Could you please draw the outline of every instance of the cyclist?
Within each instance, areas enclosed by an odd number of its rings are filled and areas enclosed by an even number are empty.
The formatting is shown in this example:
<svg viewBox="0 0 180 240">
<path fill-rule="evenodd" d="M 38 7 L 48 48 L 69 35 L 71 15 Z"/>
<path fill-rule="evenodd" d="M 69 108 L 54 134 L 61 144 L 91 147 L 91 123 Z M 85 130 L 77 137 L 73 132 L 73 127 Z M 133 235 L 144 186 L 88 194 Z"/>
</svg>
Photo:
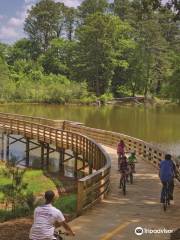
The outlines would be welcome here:
<svg viewBox="0 0 180 240">
<path fill-rule="evenodd" d="M 118 170 L 120 170 L 120 163 L 122 158 L 125 154 L 125 144 L 123 140 L 120 140 L 117 146 L 117 150 L 118 160 Z"/>
<path fill-rule="evenodd" d="M 136 159 L 135 152 L 132 152 L 130 156 L 128 158 L 128 163 L 131 169 L 132 173 L 135 173 L 135 165 Z"/>
<path fill-rule="evenodd" d="M 120 174 L 121 172 L 120 183 L 119 187 L 120 189 L 122 185 L 122 181 L 124 177 L 127 178 L 129 170 L 128 167 L 127 157 L 125 155 L 124 157 L 123 155 L 122 160 L 120 163 Z"/>
<path fill-rule="evenodd" d="M 163 190 L 166 185 L 167 181 L 169 184 L 169 200 L 173 200 L 174 182 L 174 177 L 176 173 L 176 169 L 175 165 L 171 159 L 171 155 L 170 154 L 166 154 L 165 156 L 165 160 L 161 161 L 160 164 L 160 169 L 159 173 L 160 179 L 162 183 L 163 188 L 162 186 L 161 197 L 161 203 L 163 203 L 164 202 L 163 197 Z"/>
<path fill-rule="evenodd" d="M 29 236 L 31 240 L 50 240 L 54 239 L 54 234 L 55 226 L 58 227 L 63 226 L 67 232 L 68 234 L 73 236 L 75 235 L 71 228 L 70 227 L 66 222 L 64 217 L 61 211 L 58 209 L 52 206 L 52 203 L 54 199 L 55 195 L 53 191 L 46 191 L 45 194 L 45 205 L 40 206 L 35 209 L 34 216 L 34 222 L 31 228 Z"/>
</svg>

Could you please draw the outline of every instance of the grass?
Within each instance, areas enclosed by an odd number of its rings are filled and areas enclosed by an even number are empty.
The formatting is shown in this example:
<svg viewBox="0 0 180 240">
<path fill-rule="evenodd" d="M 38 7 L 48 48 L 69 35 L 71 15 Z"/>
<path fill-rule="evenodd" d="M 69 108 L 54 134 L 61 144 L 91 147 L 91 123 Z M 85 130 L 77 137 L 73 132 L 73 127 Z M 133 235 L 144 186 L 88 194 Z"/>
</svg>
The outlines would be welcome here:
<svg viewBox="0 0 180 240">
<path fill-rule="evenodd" d="M 60 197 L 54 202 L 54 206 L 59 209 L 64 213 L 71 214 L 71 213 L 75 213 L 76 211 L 77 200 L 77 196 L 76 194 L 73 194 L 69 195 Z"/>
<path fill-rule="evenodd" d="M 27 170 L 24 177 L 24 182 L 28 183 L 28 188 L 27 190 L 34 193 L 35 194 L 39 194 L 46 191 L 50 189 L 53 190 L 57 189 L 56 188 L 55 184 L 51 179 L 44 175 L 43 171 L 41 170 Z"/>
<path fill-rule="evenodd" d="M 24 183 L 28 183 L 27 192 L 32 192 L 36 195 L 44 192 L 50 189 L 53 190 L 57 189 L 55 184 L 51 179 L 44 175 L 43 171 L 41 170 L 34 170 L 28 169 L 25 174 L 24 177 Z M 11 183 L 11 179 L 8 178 L 1 175 L 0 176 L 0 186 L 2 186 Z M 0 200 L 2 196 L 2 194 L 1 193 L 0 196 Z M 1 166 L 0 168 L 2 169 L 3 167 Z"/>
<path fill-rule="evenodd" d="M 41 194 L 50 189 L 52 190 L 56 190 L 56 186 L 63 186 L 63 183 L 57 178 L 53 178 L 53 180 L 45 175 L 43 171 L 39 170 L 27 169 L 25 173 L 23 182 L 28 184 L 28 186 L 26 192 L 32 192 L 34 196 L 40 195 Z M 64 213 L 74 215 L 76 212 L 76 203 L 77 199 L 76 194 L 72 193 L 74 194 L 69 194 L 66 196 L 61 196 L 55 200 L 54 205 L 56 207 L 62 211 Z M 22 207 L 18 208 L 13 212 L 9 210 L 2 209 L 0 205 L 0 222 L 6 221 L 10 219 L 32 215 L 34 209 L 30 209 L 27 207 Z M 6 166 L 2 163 L 0 163 L 0 186 L 2 186 L 11 183 L 11 179 L 2 175 L 1 173 L 2 169 Z M 0 191 L 0 201 L 2 201 L 3 197 L 3 195 Z M 38 203 L 36 204 L 39 204 L 39 200 Z"/>
<path fill-rule="evenodd" d="M 76 213 L 76 205 L 77 199 L 76 194 L 71 194 L 67 196 L 63 196 L 56 199 L 53 205 L 57 208 L 59 209 L 65 214 L 75 215 Z M 18 208 L 14 211 L 16 212 L 9 211 L 11 210 L 0 209 L 0 222 L 3 222 L 12 219 L 20 217 L 25 217 L 33 214 L 34 209 L 30 209 L 23 207 L 22 208 Z"/>
</svg>

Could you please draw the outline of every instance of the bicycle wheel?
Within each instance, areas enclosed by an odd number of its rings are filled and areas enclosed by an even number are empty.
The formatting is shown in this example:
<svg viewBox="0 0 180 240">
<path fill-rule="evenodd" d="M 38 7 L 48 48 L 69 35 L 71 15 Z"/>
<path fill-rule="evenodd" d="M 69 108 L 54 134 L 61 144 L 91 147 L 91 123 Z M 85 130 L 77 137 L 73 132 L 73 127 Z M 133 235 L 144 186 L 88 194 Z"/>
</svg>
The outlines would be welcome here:
<svg viewBox="0 0 180 240">
<path fill-rule="evenodd" d="M 130 173 L 130 183 L 133 184 L 133 173 Z"/>
<path fill-rule="evenodd" d="M 165 212 L 167 209 L 167 205 L 168 205 L 166 193 L 165 192 L 164 199 L 163 208 Z"/>
<path fill-rule="evenodd" d="M 122 182 L 123 186 L 123 195 L 126 195 L 126 177 L 124 177 Z"/>
<path fill-rule="evenodd" d="M 167 183 L 165 187 L 164 186 L 163 196 L 164 194 L 163 201 L 164 199 L 163 204 L 163 208 L 165 212 L 167 209 L 168 204 L 169 206 L 169 191 Z"/>
</svg>

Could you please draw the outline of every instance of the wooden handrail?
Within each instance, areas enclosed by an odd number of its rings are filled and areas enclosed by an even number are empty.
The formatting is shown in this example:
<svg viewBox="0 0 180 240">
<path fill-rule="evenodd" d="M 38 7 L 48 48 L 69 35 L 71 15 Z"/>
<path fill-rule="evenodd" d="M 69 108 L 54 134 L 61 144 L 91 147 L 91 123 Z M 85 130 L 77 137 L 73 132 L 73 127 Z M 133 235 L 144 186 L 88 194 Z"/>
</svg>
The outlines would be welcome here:
<svg viewBox="0 0 180 240">
<path fill-rule="evenodd" d="M 77 133 L 77 132 L 87 136 L 93 139 L 97 142 L 107 146 L 109 146 L 116 149 L 117 147 L 117 143 L 118 143 L 120 139 L 124 141 L 127 149 L 129 152 L 136 151 L 136 155 L 141 158 L 151 163 L 156 167 L 158 168 L 161 160 L 163 159 L 166 153 L 165 151 L 161 150 L 152 144 L 148 143 L 144 141 L 127 135 L 115 132 L 98 129 L 93 128 L 85 126 L 85 125 L 69 121 L 65 121 L 64 125 L 64 129 Z M 177 173 L 177 180 L 180 181 L 180 170 L 177 162 L 176 161 L 176 156 L 173 156 L 173 159 L 176 166 Z"/>
</svg>

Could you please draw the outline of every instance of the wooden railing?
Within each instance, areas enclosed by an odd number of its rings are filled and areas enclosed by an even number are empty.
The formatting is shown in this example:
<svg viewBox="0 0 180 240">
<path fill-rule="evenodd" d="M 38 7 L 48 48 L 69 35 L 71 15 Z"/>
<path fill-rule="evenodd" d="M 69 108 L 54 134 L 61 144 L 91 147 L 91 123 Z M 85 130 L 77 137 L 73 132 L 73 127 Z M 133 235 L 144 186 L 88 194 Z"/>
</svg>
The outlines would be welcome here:
<svg viewBox="0 0 180 240">
<path fill-rule="evenodd" d="M 10 119 L 16 119 L 32 122 L 44 125 L 47 125 L 55 128 L 62 129 L 63 129 L 64 120 L 56 120 L 43 118 L 30 116 L 14 114 L 10 113 L 4 113 L 0 112 L 0 118 L 2 117 L 6 117 Z"/>
<path fill-rule="evenodd" d="M 97 142 L 104 145 L 109 146 L 113 148 L 117 148 L 117 143 L 118 143 L 120 139 L 124 141 L 127 149 L 126 150 L 131 152 L 134 151 L 136 152 L 136 156 L 145 160 L 151 163 L 156 167 L 159 167 L 160 162 L 165 156 L 166 152 L 159 149 L 155 146 L 142 140 L 138 139 L 119 133 L 104 130 L 87 127 L 82 124 L 73 122 L 65 121 L 64 125 L 64 129 L 69 130 L 67 131 L 77 132 L 87 136 L 93 139 Z M 180 173 L 179 162 L 176 161 L 176 156 L 173 156 L 173 159 L 176 166 L 177 174 L 177 180 L 180 181 Z"/>
<path fill-rule="evenodd" d="M 0 129 L 4 132 L 8 134 L 17 134 L 22 135 L 26 138 L 36 139 L 39 141 L 55 145 L 57 149 L 60 148 L 66 149 L 70 149 L 78 154 L 81 154 L 91 167 L 93 173 L 79 180 L 78 181 L 78 190 L 77 209 L 78 215 L 87 208 L 95 204 L 99 200 L 103 198 L 107 193 L 109 189 L 110 177 L 110 168 L 111 166 L 109 157 L 102 147 L 93 140 L 83 135 L 55 128 L 49 126 L 36 123 L 19 119 L 13 119 L 14 115 L 7 114 L 5 115 L 1 114 L 0 119 Z M 24 118 L 24 116 L 22 117 L 18 116 L 18 118 Z"/>
<path fill-rule="evenodd" d="M 128 151 L 136 151 L 136 155 L 140 158 L 153 164 L 154 166 L 159 167 L 160 162 L 165 156 L 166 152 L 159 149 L 157 147 L 142 140 L 138 139 L 119 133 L 98 129 L 87 127 L 80 123 L 69 121 L 56 120 L 56 125 L 52 120 L 40 118 L 31 117 L 23 116 L 12 114 L 8 114 L 0 113 L 0 118 L 5 116 L 9 119 L 14 119 L 12 118 L 28 120 L 29 119 L 35 128 L 35 131 L 40 131 L 41 135 L 48 131 L 48 126 L 44 126 L 38 125 L 39 130 L 35 126 L 34 123 L 39 123 L 40 122 L 52 126 L 52 125 L 61 130 L 59 130 L 52 128 L 51 135 L 55 134 L 56 131 L 64 132 L 65 136 L 56 139 L 61 142 L 61 146 L 66 147 L 70 147 L 74 146 L 74 148 L 78 147 L 79 151 L 92 163 L 93 168 L 97 170 L 97 171 L 84 178 L 80 179 L 78 182 L 78 211 L 80 212 L 84 209 L 93 204 L 99 199 L 105 195 L 108 191 L 109 185 L 110 161 L 108 156 L 100 146 L 90 139 L 94 139 L 98 143 L 109 146 L 115 148 L 117 147 L 117 144 L 120 139 L 124 140 Z M 175 155 L 173 158 L 176 165 L 177 173 L 178 173 L 177 178 L 180 182 L 180 172 L 178 162 L 177 164 Z M 77 136 L 81 136 L 74 141 L 74 143 L 66 138 L 70 139 L 73 134 L 77 134 Z M 89 139 L 84 136 L 90 137 L 88 145 L 85 139 Z M 42 140 L 48 141 L 47 137 L 43 136 Z M 31 137 L 35 137 L 34 133 Z M 25 127 L 21 127 L 22 129 Z"/>
</svg>

